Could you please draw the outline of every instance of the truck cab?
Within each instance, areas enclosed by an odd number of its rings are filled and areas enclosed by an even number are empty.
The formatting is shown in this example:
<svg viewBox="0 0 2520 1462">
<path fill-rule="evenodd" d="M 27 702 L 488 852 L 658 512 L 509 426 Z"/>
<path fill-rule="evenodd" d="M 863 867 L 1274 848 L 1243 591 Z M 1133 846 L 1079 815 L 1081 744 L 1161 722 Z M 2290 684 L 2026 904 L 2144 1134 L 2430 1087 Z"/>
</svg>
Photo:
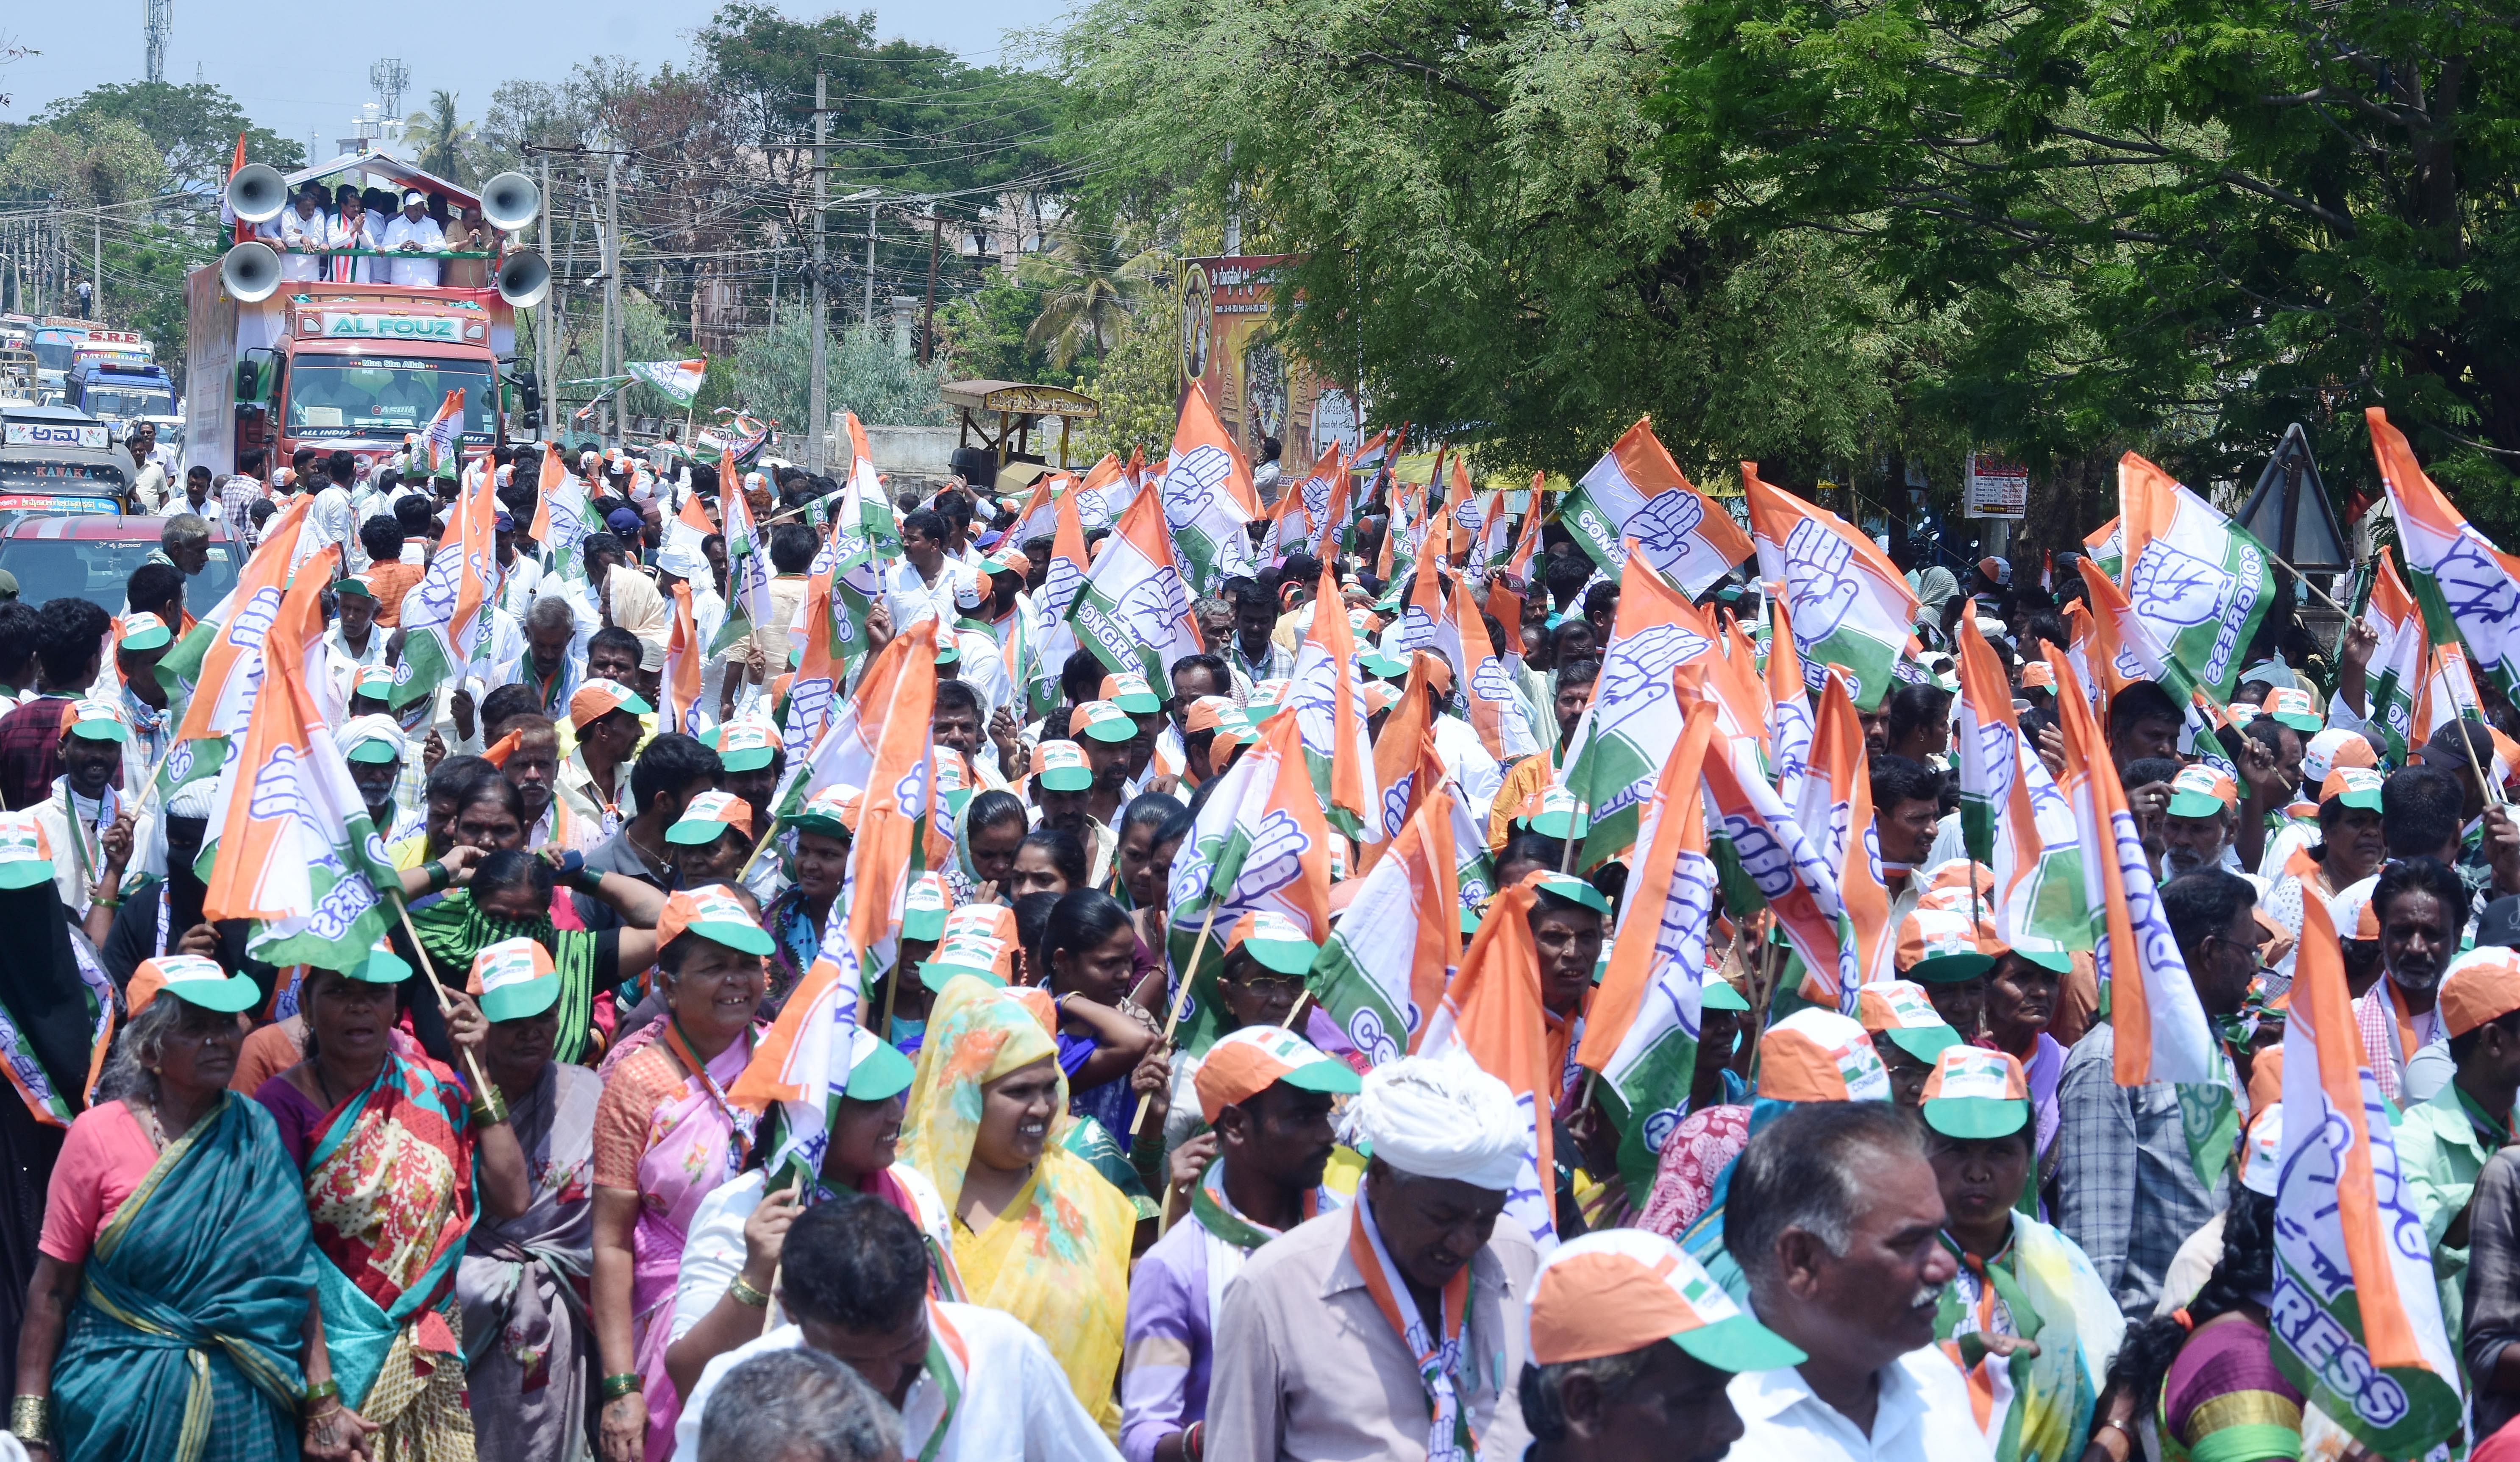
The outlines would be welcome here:
<svg viewBox="0 0 2520 1462">
<path fill-rule="evenodd" d="M 132 465 L 129 455 L 112 447 L 109 427 L 89 415 L 63 406 L 0 404 L 0 518 L 28 512 L 118 515 L 128 511 Z"/>
<path fill-rule="evenodd" d="M 66 388 L 65 404 L 106 423 L 115 442 L 123 439 L 134 425 L 145 421 L 157 427 L 162 440 L 179 441 L 181 420 L 173 385 L 163 368 L 129 355 L 95 355 L 82 352 L 75 361 Z"/>
<path fill-rule="evenodd" d="M 77 347 L 88 339 L 90 328 L 86 322 L 68 318 L 49 316 L 38 322 L 31 334 L 31 341 L 37 359 L 39 388 L 64 388 Z"/>
<path fill-rule="evenodd" d="M 298 284 L 280 296 L 267 345 L 248 346 L 233 367 L 236 451 L 263 447 L 273 462 L 285 461 L 297 447 L 351 451 L 363 469 L 403 449 L 406 437 L 426 433 L 452 391 L 460 391 L 461 454 L 468 459 L 488 452 L 502 437 L 501 375 L 493 331 L 513 342 L 513 320 L 495 300 L 481 301 L 480 292 L 372 285 Z"/>
</svg>

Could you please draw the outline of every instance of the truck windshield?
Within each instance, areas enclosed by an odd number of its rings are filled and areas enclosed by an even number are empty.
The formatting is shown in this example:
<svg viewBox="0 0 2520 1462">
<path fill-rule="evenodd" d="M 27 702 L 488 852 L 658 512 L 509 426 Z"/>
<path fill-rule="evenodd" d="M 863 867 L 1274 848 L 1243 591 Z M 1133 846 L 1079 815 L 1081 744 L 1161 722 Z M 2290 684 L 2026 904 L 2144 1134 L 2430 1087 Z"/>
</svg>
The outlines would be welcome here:
<svg viewBox="0 0 2520 1462">
<path fill-rule="evenodd" d="M 68 342 L 44 342 L 38 341 L 33 345 L 40 369 L 66 372 L 72 362 L 75 345 Z"/>
<path fill-rule="evenodd" d="M 124 388 L 108 389 L 90 389 L 84 394 L 83 407 L 92 415 L 107 418 L 124 418 L 144 416 L 168 416 L 174 414 L 171 394 L 164 390 Z"/>
<path fill-rule="evenodd" d="M 314 435 L 421 431 L 433 419 L 449 390 L 464 390 L 462 431 L 468 438 L 489 439 L 495 429 L 495 388 L 486 364 L 424 359 L 299 357 L 292 363 L 287 380 L 287 430 L 293 434 Z"/>
</svg>

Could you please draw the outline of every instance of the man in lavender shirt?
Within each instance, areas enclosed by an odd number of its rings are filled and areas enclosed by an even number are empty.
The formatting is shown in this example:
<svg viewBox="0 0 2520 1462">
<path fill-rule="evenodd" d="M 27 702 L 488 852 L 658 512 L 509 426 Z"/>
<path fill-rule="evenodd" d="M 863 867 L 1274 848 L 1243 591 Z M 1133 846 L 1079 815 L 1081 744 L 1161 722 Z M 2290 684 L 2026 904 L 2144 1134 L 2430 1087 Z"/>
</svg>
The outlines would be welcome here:
<svg viewBox="0 0 2520 1462">
<path fill-rule="evenodd" d="M 1324 1171 L 1333 1154 L 1332 1096 L 1360 1090 L 1356 1072 L 1281 1027 L 1246 1027 L 1218 1040 L 1201 1064 L 1194 1082 L 1202 1113 L 1214 1131 L 1218 1156 L 1194 1188 L 1191 1212 L 1144 1256 L 1132 1281 L 1120 1380 L 1124 1417 L 1119 1444 L 1126 1462 L 1178 1462 L 1200 1454 L 1193 1432 L 1204 1424 L 1210 1373 L 1212 1325 L 1225 1290 L 1252 1251 L 1319 1211 Z"/>
</svg>

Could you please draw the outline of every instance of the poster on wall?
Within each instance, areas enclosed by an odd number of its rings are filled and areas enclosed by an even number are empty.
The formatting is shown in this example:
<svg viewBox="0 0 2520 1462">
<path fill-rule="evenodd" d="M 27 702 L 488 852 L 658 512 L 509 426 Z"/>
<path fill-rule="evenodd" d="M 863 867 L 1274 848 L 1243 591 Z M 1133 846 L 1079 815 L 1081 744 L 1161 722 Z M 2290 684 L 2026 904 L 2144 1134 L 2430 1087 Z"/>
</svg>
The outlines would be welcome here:
<svg viewBox="0 0 2520 1462">
<path fill-rule="evenodd" d="M 1272 318 L 1279 271 L 1293 255 L 1236 255 L 1183 260 L 1182 370 L 1186 379 L 1197 382 L 1215 405 L 1223 424 L 1255 466 L 1265 459 L 1267 439 L 1278 441 L 1282 480 L 1293 482 L 1334 444 L 1357 445 L 1360 408 L 1352 393 L 1323 380 L 1281 347 Z"/>
</svg>

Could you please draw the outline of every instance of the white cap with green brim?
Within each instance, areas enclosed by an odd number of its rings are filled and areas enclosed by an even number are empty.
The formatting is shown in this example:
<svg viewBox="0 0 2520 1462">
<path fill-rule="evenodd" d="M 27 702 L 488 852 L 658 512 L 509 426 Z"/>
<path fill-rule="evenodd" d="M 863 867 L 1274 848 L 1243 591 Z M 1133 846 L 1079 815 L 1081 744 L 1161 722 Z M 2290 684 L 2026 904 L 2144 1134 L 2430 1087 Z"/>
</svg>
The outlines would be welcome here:
<svg viewBox="0 0 2520 1462">
<path fill-rule="evenodd" d="M 1320 952 L 1320 945 L 1309 938 L 1301 928 L 1282 915 L 1270 911 L 1255 910 L 1242 914 L 1226 937 L 1226 952 L 1244 951 L 1265 968 L 1283 974 L 1302 975 L 1308 973 Z"/>
<path fill-rule="evenodd" d="M 779 749 L 777 730 L 767 720 L 757 716 L 740 716 L 711 732 L 707 740 L 718 753 L 725 769 L 731 773 L 756 770 L 771 764 Z"/>
<path fill-rule="evenodd" d="M 210 1011 L 233 1014 L 245 1011 L 261 1001 L 261 991 L 253 980 L 241 974 L 232 976 L 214 960 L 196 955 L 168 954 L 144 961 L 136 968 L 126 990 L 126 1005 L 135 1018 L 159 993 L 176 995 L 188 1003 Z"/>
<path fill-rule="evenodd" d="M 128 743 L 131 733 L 127 719 L 119 708 L 112 702 L 97 697 L 76 702 L 66 729 L 68 734 L 87 739 Z"/>
<path fill-rule="evenodd" d="M 862 1027 L 852 1030 L 849 1074 L 842 1095 L 851 1100 L 872 1102 L 884 1101 L 907 1091 L 915 1079 L 916 1068 L 911 1059 Z"/>
<path fill-rule="evenodd" d="M 534 938 L 517 937 L 486 945 L 474 956 L 468 992 L 475 996 L 484 1017 L 493 1022 L 520 1020 L 541 1015 L 552 1008 L 561 994 L 561 981 L 548 950 Z"/>
<path fill-rule="evenodd" d="M 409 979 L 414 974 L 414 967 L 398 955 L 384 938 L 381 937 L 371 946 L 366 958 L 357 968 L 338 971 L 345 978 L 368 983 L 385 984 L 398 983 Z"/>
<path fill-rule="evenodd" d="M 952 906 L 952 894 L 943 873 L 930 872 L 922 875 L 911 884 L 905 895 L 901 937 L 909 939 L 935 940 L 942 938 L 946 918 Z"/>
<path fill-rule="evenodd" d="M 1710 968 L 1704 975 L 1701 989 L 1701 1009 L 1739 1012 L 1747 1012 L 1750 1008 L 1748 1001 L 1717 971 Z"/>
<path fill-rule="evenodd" d="M 663 948 L 685 933 L 696 934 L 741 952 L 766 956 L 772 952 L 776 943 L 723 885 L 712 885 L 694 890 L 677 891 L 669 895 L 656 927 L 658 948 Z"/>
<path fill-rule="evenodd" d="M 1545 872 L 1538 875 L 1537 887 L 1540 891 L 1593 910 L 1606 918 L 1610 912 L 1606 897 L 1588 881 L 1564 873 Z"/>
<path fill-rule="evenodd" d="M 47 832 L 33 810 L 0 812 L 0 890 L 22 890 L 52 881 L 54 877 L 53 853 Z"/>
</svg>

